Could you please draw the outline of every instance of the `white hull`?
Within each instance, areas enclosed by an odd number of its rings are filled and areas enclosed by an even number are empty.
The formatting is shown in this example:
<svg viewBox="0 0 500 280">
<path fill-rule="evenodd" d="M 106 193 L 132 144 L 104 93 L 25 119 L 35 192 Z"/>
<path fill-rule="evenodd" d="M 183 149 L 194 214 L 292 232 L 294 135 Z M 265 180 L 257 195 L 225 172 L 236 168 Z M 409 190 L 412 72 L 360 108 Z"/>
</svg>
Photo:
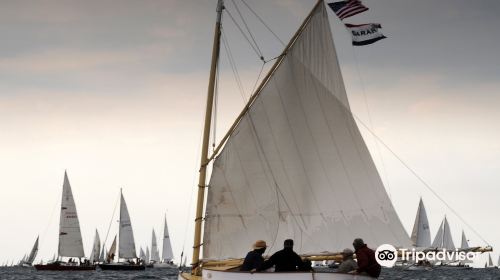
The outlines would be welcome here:
<svg viewBox="0 0 500 280">
<path fill-rule="evenodd" d="M 376 279 L 368 276 L 346 274 L 341 273 L 321 272 L 282 272 L 278 273 L 272 272 L 266 272 L 252 273 L 235 271 L 237 272 L 219 271 L 204 269 L 203 271 L 201 280 L 312 280 L 310 279 L 319 280 L 363 280 Z M 188 280 L 180 274 L 178 280 Z"/>
</svg>

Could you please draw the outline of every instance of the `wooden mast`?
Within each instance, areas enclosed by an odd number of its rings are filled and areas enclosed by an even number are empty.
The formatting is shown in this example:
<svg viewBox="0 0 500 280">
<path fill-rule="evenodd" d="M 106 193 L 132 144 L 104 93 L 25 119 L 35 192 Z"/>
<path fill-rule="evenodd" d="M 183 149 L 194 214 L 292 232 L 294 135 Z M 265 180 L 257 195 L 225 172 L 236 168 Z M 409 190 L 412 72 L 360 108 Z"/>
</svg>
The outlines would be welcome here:
<svg viewBox="0 0 500 280">
<path fill-rule="evenodd" d="M 206 168 L 209 162 L 208 157 L 209 143 L 213 106 L 215 86 L 216 75 L 220 49 L 221 25 L 221 21 L 223 8 L 223 0 L 218 0 L 217 9 L 217 17 L 214 34 L 213 46 L 209 81 L 206 107 L 202 149 L 200 164 L 197 201 L 194 240 L 192 262 L 192 274 L 197 275 L 201 272 L 199 264 L 201 241 L 201 234 L 202 224 L 206 182 Z"/>
</svg>

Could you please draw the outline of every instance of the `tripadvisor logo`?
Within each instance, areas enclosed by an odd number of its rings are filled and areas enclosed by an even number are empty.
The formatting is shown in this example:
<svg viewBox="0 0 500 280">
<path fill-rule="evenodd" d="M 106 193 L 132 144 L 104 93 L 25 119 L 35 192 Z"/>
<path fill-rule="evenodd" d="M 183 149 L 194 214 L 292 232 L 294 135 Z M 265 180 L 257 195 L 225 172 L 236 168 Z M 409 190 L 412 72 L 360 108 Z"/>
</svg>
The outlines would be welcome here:
<svg viewBox="0 0 500 280">
<path fill-rule="evenodd" d="M 384 244 L 379 246 L 375 252 L 375 257 L 377 261 L 381 266 L 386 267 L 393 267 L 395 264 L 397 260 L 397 251 L 395 247 L 389 244 Z"/>
<path fill-rule="evenodd" d="M 456 249 L 453 252 L 445 249 L 437 250 L 416 251 L 415 248 L 411 249 L 399 249 L 399 251 L 393 246 L 389 244 L 383 244 L 378 247 L 375 253 L 375 258 L 380 265 L 384 267 L 393 267 L 398 259 L 399 256 L 401 261 L 418 263 L 422 261 L 436 262 L 455 261 L 463 262 L 466 261 L 472 261 L 477 254 L 474 252 L 467 252 Z"/>
</svg>

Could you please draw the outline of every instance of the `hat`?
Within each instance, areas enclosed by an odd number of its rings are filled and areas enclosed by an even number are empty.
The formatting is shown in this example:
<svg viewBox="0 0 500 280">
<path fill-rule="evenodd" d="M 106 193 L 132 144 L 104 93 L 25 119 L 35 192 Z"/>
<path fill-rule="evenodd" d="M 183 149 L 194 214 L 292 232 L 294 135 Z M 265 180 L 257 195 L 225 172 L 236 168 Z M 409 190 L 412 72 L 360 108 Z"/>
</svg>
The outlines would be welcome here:
<svg viewBox="0 0 500 280">
<path fill-rule="evenodd" d="M 348 248 L 347 248 L 343 250 L 342 255 L 347 256 L 352 256 L 354 254 L 353 250 L 352 250 Z"/>
<path fill-rule="evenodd" d="M 355 240 L 354 238 L 353 245 L 356 249 L 357 248 L 363 247 L 365 244 L 363 240 L 364 239 L 358 238 L 356 238 Z"/>
<path fill-rule="evenodd" d="M 258 240 L 253 244 L 253 248 L 256 249 L 268 248 L 267 247 L 267 245 L 265 241 L 263 240 Z"/>
<path fill-rule="evenodd" d="M 293 247 L 294 243 L 292 239 L 286 239 L 284 242 L 284 247 Z"/>
</svg>

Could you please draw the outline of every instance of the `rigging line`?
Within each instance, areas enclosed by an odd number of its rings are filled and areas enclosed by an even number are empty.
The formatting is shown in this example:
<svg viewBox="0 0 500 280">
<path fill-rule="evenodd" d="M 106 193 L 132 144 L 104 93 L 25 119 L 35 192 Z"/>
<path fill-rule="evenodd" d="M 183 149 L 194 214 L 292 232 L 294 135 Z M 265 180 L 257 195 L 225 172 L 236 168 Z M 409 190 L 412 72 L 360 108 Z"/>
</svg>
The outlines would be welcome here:
<svg viewBox="0 0 500 280">
<path fill-rule="evenodd" d="M 246 102 L 248 101 L 245 93 L 244 90 L 243 84 L 240 77 L 238 70 L 236 66 L 236 63 L 232 54 L 229 44 L 227 40 L 227 36 L 225 34 L 224 30 L 222 29 L 223 36 L 222 39 L 223 44 L 227 54 L 229 63 L 234 76 L 241 95 L 244 101 Z"/>
<path fill-rule="evenodd" d="M 118 202 L 121 196 L 121 192 L 120 195 L 116 201 L 115 204 L 111 218 L 107 231 L 105 239 L 103 243 L 103 246 L 105 246 L 110 230 L 111 226 L 113 222 L 114 215 L 118 204 Z"/>
<path fill-rule="evenodd" d="M 368 105 L 368 101 L 365 86 L 364 81 L 361 75 L 361 73 L 359 69 L 359 63 L 354 49 L 352 46 L 352 50 L 355 63 L 355 66 L 359 79 L 362 90 L 365 106 L 367 113 L 368 118 L 370 127 L 374 130 L 374 127 L 372 119 L 371 112 Z M 385 179 L 385 186 L 387 187 L 388 191 L 389 198 L 391 199 L 391 194 L 389 182 L 389 178 L 385 164 L 378 141 L 375 140 L 375 145 L 377 149 L 377 152 L 379 156 L 381 164 Z"/>
<path fill-rule="evenodd" d="M 40 239 L 39 246 L 39 250 L 45 239 L 46 235 L 47 232 L 50 226 L 56 209 L 59 202 L 59 200 L 56 200 L 56 201 L 51 212 L 49 219 L 49 221 L 45 229 L 44 230 L 42 235 Z"/>
<path fill-rule="evenodd" d="M 265 22 L 251 7 L 247 4 L 245 0 L 241 0 L 244 5 L 253 13 L 256 17 L 268 30 L 284 47 L 285 45 L 285 44 L 277 35 Z"/>
<path fill-rule="evenodd" d="M 260 71 L 256 80 L 252 89 L 251 93 L 255 92 L 255 90 L 258 84 L 258 80 L 259 81 L 264 69 L 265 65 L 268 62 L 264 61 L 261 67 Z"/>
<path fill-rule="evenodd" d="M 212 118 L 212 128 L 211 126 L 213 140 L 212 147 L 213 151 L 215 150 L 216 140 L 216 132 L 218 104 L 218 91 L 220 74 L 219 70 L 220 60 L 217 60 L 216 74 L 215 83 L 214 98 L 214 102 Z"/>
<path fill-rule="evenodd" d="M 237 5 L 235 1 L 233 0 L 231 0 L 243 23 L 255 46 L 259 52 L 260 54 L 260 59 L 263 61 L 265 61 L 263 53 L 260 49 L 255 39 L 246 22 Z"/>
<path fill-rule="evenodd" d="M 443 203 L 447 208 L 473 232 L 487 245 L 490 246 L 490 243 L 486 241 L 483 237 L 458 214 L 458 212 L 453 209 L 436 191 L 434 191 L 432 187 L 420 176 L 400 157 L 380 138 L 376 134 L 356 115 L 347 108 L 346 108 L 356 119 L 360 123 L 392 154 L 398 161 L 418 179 L 423 185 Z"/>
<path fill-rule="evenodd" d="M 252 43 L 240 26 L 236 21 L 232 15 L 229 11 L 230 10 L 225 9 L 225 10 L 235 25 L 239 30 L 240 32 L 252 48 L 258 57 L 260 59 L 262 56 L 256 48 Z"/>
</svg>

